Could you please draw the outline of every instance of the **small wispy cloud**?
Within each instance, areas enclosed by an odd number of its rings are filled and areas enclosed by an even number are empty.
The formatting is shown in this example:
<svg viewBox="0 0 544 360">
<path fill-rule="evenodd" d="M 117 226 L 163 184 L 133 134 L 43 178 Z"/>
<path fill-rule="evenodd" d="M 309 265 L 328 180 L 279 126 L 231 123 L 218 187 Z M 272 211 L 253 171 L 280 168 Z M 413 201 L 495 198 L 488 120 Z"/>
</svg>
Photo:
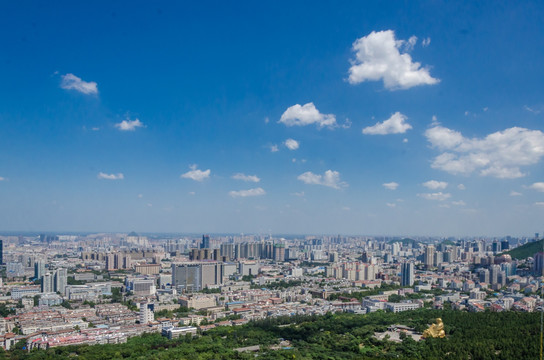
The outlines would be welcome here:
<svg viewBox="0 0 544 360">
<path fill-rule="evenodd" d="M 340 173 L 337 171 L 327 170 L 323 175 L 315 174 L 309 171 L 302 174 L 296 178 L 306 184 L 320 185 L 330 187 L 335 189 L 339 189 L 343 187 L 348 187 L 347 183 L 340 181 Z"/>
<path fill-rule="evenodd" d="M 266 194 L 265 190 L 259 187 L 260 188 L 247 189 L 249 190 L 230 191 L 229 194 L 232 197 L 246 197 L 261 196 Z"/>
<path fill-rule="evenodd" d="M 522 193 L 515 191 L 511 191 L 509 195 L 512 196 L 522 196 Z"/>
<path fill-rule="evenodd" d="M 198 165 L 194 164 L 190 166 L 191 170 L 185 173 L 180 176 L 181 178 L 185 178 L 200 182 L 204 181 L 205 179 L 209 178 L 211 171 L 212 170 L 208 169 L 204 171 L 197 169 L 197 166 Z"/>
<path fill-rule="evenodd" d="M 124 175 L 121 173 L 113 174 L 109 174 L 101 172 L 97 175 L 98 180 L 99 179 L 104 180 L 120 180 L 124 179 Z"/>
<path fill-rule="evenodd" d="M 451 196 L 451 194 L 447 193 L 438 192 L 434 193 L 424 193 L 416 194 L 420 197 L 427 200 L 444 201 L 450 198 Z"/>
<path fill-rule="evenodd" d="M 282 115 L 279 122 L 289 127 L 296 126 L 304 126 L 314 124 L 319 128 L 327 127 L 331 129 L 337 127 L 336 116 L 333 114 L 326 114 L 320 113 L 318 109 L 315 106 L 313 102 L 311 102 L 304 105 L 296 104 L 288 108 Z"/>
<path fill-rule="evenodd" d="M 274 152 L 278 152 L 279 151 L 279 147 L 276 145 L 271 145 L 270 147 L 270 151 L 274 153 Z"/>
<path fill-rule="evenodd" d="M 285 139 L 284 145 L 290 150 L 297 150 L 299 147 L 299 142 L 291 138 L 290 138 L 286 140 Z"/>
<path fill-rule="evenodd" d="M 530 189 L 535 190 L 540 192 L 544 192 L 544 182 L 536 182 L 531 185 L 527 187 Z"/>
<path fill-rule="evenodd" d="M 94 95 L 98 94 L 97 83 L 95 82 L 87 82 L 76 76 L 73 74 L 69 73 L 61 76 L 61 81 L 60 88 L 67 90 L 74 90 L 86 95 Z"/>
<path fill-rule="evenodd" d="M 398 188 L 399 184 L 395 182 L 390 182 L 388 183 L 383 183 L 382 186 L 387 189 L 390 190 L 396 190 Z"/>
<path fill-rule="evenodd" d="M 388 119 L 382 122 L 379 122 L 372 126 L 366 127 L 361 132 L 366 135 L 380 135 L 395 134 L 404 133 L 413 127 L 405 121 L 407 117 L 399 112 L 396 112 Z"/>
<path fill-rule="evenodd" d="M 431 190 L 444 189 L 448 186 L 448 183 L 443 181 L 430 180 L 422 184 L 424 186 Z"/>
<path fill-rule="evenodd" d="M 119 123 L 115 124 L 115 127 L 122 131 L 135 131 L 137 128 L 144 127 L 146 126 L 138 119 L 132 120 L 126 119 L 128 120 L 124 120 Z"/>
<path fill-rule="evenodd" d="M 232 176 L 232 179 L 244 181 L 249 182 L 260 182 L 261 179 L 258 176 L 254 175 L 246 175 L 242 173 L 237 173 Z"/>
</svg>

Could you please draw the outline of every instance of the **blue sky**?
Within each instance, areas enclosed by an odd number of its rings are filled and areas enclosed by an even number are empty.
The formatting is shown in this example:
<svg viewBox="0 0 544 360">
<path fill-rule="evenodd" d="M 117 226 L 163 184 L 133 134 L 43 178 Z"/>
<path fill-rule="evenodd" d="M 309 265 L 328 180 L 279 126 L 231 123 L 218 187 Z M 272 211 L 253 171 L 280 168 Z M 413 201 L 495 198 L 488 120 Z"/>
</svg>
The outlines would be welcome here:
<svg viewBox="0 0 544 360">
<path fill-rule="evenodd" d="M 95 231 L 372 234 L 401 235 L 527 235 L 544 231 L 544 86 L 544 7 L 541 2 L 355 2 L 239 2 L 159 3 L 118 1 L 114 2 L 13 2 L 0 4 L 0 229 L 32 231 Z"/>
</svg>

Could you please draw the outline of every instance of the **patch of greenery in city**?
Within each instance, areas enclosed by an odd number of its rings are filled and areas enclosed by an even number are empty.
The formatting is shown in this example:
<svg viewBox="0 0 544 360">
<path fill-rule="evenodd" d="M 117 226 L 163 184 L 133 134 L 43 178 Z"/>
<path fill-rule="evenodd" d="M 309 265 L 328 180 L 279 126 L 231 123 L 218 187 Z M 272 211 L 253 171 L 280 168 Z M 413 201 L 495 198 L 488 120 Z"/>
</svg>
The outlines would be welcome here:
<svg viewBox="0 0 544 360">
<path fill-rule="evenodd" d="M 260 345 L 259 359 L 377 359 L 390 358 L 413 359 L 520 359 L 537 358 L 539 353 L 539 313 L 491 312 L 474 313 L 446 310 L 421 309 L 416 311 L 397 313 L 378 312 L 366 315 L 344 314 L 328 314 L 324 316 L 301 316 L 268 318 L 242 326 L 214 328 L 198 337 L 185 336 L 179 339 L 169 340 L 157 334 L 145 335 L 129 339 L 126 344 L 68 346 L 28 352 L 23 350 L 24 342 L 18 343 L 16 349 L 5 354 L 0 354 L 0 358 L 40 360 L 77 358 L 82 360 L 107 359 L 255 359 L 255 354 L 248 352 L 238 352 L 233 349 L 255 345 Z M 438 317 L 442 318 L 445 325 L 446 338 L 427 339 L 417 342 L 409 336 L 401 336 L 401 342 L 376 339 L 373 334 L 378 331 L 385 331 L 389 325 L 400 324 L 411 327 L 420 333 Z M 276 350 L 270 348 L 282 340 L 289 341 L 290 346 Z"/>
<path fill-rule="evenodd" d="M 544 239 L 538 241 L 525 244 L 514 249 L 503 253 L 508 254 L 514 259 L 520 260 L 525 259 L 529 257 L 533 257 L 535 253 L 543 251 L 543 247 Z"/>
</svg>

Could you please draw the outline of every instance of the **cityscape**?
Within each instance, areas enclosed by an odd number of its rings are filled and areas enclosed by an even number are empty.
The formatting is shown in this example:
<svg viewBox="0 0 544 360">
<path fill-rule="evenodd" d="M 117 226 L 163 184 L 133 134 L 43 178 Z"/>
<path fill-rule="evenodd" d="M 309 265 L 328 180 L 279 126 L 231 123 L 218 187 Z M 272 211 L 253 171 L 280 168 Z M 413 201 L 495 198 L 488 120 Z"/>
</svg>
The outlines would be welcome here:
<svg viewBox="0 0 544 360">
<path fill-rule="evenodd" d="M 0 344 L 7 351 L 23 340 L 28 350 L 87 344 L 113 344 L 126 342 L 128 338 L 154 332 L 170 339 L 204 333 L 217 327 L 242 325 L 267 318 L 344 312 L 361 315 L 381 311 L 396 313 L 426 308 L 473 312 L 533 312 L 543 308 L 540 280 L 544 264 L 544 254 L 538 232 L 531 238 L 411 238 L 354 236 L 311 236 L 282 238 L 258 235 L 144 236 L 133 232 L 126 234 L 111 234 L 15 236 L 2 236 L 2 262 L 6 265 L 1 289 L 3 315 Z M 400 330 L 388 333 L 392 341 L 399 341 Z M 259 346 L 252 346 L 239 351 L 259 351 Z M 414 334 L 414 339 L 421 340 L 421 334 Z"/>
<path fill-rule="evenodd" d="M 114 360 L 388 359 L 510 360 L 544 358 L 544 20 L 544 2 L 418 0 L 414 1 L 212 1 L 30 1 L 0 2 L 0 360 Z"/>
</svg>

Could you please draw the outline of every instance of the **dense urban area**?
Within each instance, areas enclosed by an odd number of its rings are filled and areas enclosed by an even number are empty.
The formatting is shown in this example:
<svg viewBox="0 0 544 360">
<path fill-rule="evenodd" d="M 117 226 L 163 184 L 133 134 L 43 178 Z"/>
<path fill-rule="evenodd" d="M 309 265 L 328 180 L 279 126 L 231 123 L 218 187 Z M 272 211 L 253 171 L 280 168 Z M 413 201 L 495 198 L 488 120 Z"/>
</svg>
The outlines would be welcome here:
<svg viewBox="0 0 544 360">
<path fill-rule="evenodd" d="M 263 358 L 289 356 L 301 357 L 327 353 L 326 349 L 304 349 L 312 344 L 326 347 L 322 339 L 311 341 L 312 337 L 329 336 L 334 353 L 327 356 L 341 358 L 363 355 L 377 357 L 394 354 L 411 357 L 441 356 L 439 352 L 425 354 L 425 347 L 443 339 L 422 339 L 422 332 L 440 316 L 444 319 L 447 337 L 442 342 L 451 345 L 466 325 L 479 336 L 486 331 L 482 324 L 492 327 L 493 337 L 501 331 L 515 331 L 518 336 L 534 337 L 534 347 L 510 349 L 502 341 L 502 349 L 493 348 L 492 358 L 511 358 L 513 350 L 521 356 L 537 352 L 539 315 L 542 304 L 540 282 L 544 261 L 539 233 L 530 238 L 404 238 L 349 236 L 274 237 L 270 236 L 188 236 L 142 235 L 130 234 L 57 235 L 53 234 L 1 236 L 3 270 L 1 292 L 0 344 L 8 357 L 17 358 L 34 354 L 65 355 L 62 348 L 81 349 L 81 345 L 119 344 L 119 351 L 140 344 L 144 351 L 189 351 L 184 356 L 197 358 L 219 346 L 226 347 L 209 358 L 251 358 L 258 352 Z M 455 356 L 480 358 L 465 345 L 465 353 L 454 352 Z M 352 344 L 339 353 L 334 347 L 345 342 L 349 334 Z M 508 321 L 510 330 L 500 329 L 503 322 Z M 136 355 L 130 351 L 122 358 Z"/>
</svg>

